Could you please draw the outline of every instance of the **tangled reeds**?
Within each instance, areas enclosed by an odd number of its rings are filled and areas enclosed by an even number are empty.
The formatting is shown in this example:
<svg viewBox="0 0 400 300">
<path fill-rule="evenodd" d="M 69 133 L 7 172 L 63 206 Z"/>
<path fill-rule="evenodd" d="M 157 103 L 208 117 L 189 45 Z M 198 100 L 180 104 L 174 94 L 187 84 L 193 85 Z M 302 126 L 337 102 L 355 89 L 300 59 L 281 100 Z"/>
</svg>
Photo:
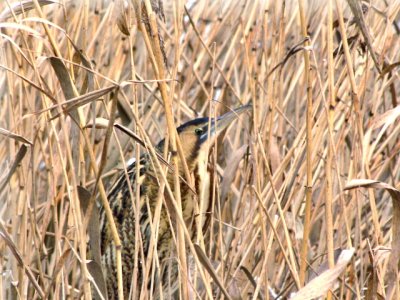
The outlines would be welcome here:
<svg viewBox="0 0 400 300">
<path fill-rule="evenodd" d="M 273 1 L 163 1 L 122 1 L 4 0 L 0 7 L 0 299 L 64 299 L 100 297 L 104 290 L 99 260 L 96 256 L 98 241 L 97 205 L 107 205 L 107 190 L 130 158 L 138 160 L 141 153 L 154 151 L 153 145 L 167 134 L 176 149 L 173 127 L 199 116 L 216 116 L 244 104 L 252 103 L 254 111 L 231 126 L 211 151 L 210 160 L 216 173 L 212 221 L 207 235 L 198 234 L 192 241 L 185 238 L 183 224 L 176 227 L 178 253 L 170 259 L 181 264 L 178 286 L 182 298 L 281 299 L 309 299 L 323 297 L 330 299 L 400 299 L 398 262 L 400 257 L 400 135 L 399 76 L 400 44 L 399 1 Z M 143 298 L 172 297 L 167 291 L 154 296 L 144 287 L 133 292 Z M 155 266 L 162 264 L 155 253 L 146 263 Z M 149 272 L 149 281 L 157 275 Z M 174 158 L 166 156 L 172 165 Z"/>
</svg>

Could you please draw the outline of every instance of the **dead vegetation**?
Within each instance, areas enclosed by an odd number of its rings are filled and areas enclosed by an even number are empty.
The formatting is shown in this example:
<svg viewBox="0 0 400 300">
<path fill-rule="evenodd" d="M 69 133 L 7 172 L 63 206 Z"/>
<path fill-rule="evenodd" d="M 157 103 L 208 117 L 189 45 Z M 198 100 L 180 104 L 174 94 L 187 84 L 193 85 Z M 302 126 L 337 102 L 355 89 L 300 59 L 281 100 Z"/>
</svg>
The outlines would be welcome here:
<svg viewBox="0 0 400 300">
<path fill-rule="evenodd" d="M 5 299 L 55 299 L 90 298 L 103 288 L 96 251 L 96 200 L 106 205 L 106 191 L 128 159 L 137 158 L 168 133 L 174 144 L 173 127 L 198 116 L 214 116 L 251 102 L 254 110 L 231 126 L 213 149 L 210 158 L 218 175 L 210 234 L 203 236 L 199 234 L 193 243 L 186 239 L 183 225 L 177 228 L 178 243 L 184 241 L 187 251 L 171 258 L 181 263 L 180 281 L 181 294 L 194 298 L 269 299 L 399 299 L 400 217 L 400 167 L 399 76 L 400 30 L 398 1 L 359 2 L 355 0 L 303 1 L 164 1 L 163 9 L 157 1 L 55 1 L 4 1 L 0 5 L 0 298 Z M 119 124 L 135 133 L 135 139 L 129 136 L 112 124 Z M 161 264 L 154 255 L 144 264 Z M 144 290 L 142 299 L 151 297 Z M 163 297 L 170 298 L 166 290 Z"/>
</svg>

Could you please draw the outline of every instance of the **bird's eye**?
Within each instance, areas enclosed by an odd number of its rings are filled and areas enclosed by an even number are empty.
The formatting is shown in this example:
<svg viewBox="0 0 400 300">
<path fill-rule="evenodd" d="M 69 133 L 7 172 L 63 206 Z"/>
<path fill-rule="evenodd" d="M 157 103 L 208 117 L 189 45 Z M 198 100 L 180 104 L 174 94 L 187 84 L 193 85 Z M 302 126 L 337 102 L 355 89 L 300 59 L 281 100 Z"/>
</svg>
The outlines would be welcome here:
<svg viewBox="0 0 400 300">
<path fill-rule="evenodd" d="M 203 135 L 203 129 L 201 128 L 196 128 L 195 131 L 196 134 L 200 136 L 202 133 Z"/>
</svg>

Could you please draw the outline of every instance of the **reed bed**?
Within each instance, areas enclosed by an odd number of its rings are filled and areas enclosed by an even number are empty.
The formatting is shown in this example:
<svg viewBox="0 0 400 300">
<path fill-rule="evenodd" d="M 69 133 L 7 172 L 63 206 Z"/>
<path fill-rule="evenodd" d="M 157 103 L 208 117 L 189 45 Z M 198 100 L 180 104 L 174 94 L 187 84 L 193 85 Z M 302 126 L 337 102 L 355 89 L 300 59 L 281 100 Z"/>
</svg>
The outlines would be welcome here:
<svg viewBox="0 0 400 300">
<path fill-rule="evenodd" d="M 211 148 L 210 161 L 215 173 L 214 209 L 208 233 L 188 240 L 183 223 L 175 220 L 176 252 L 170 259 L 180 264 L 180 298 L 205 299 L 391 299 L 400 299 L 398 262 L 400 258 L 400 126 L 399 85 L 400 37 L 399 1 L 360 2 L 356 1 L 163 1 L 108 1 L 24 1 L 4 0 L 0 7 L 0 299 L 100 299 L 104 289 L 99 262 L 95 254 L 98 241 L 97 205 L 107 205 L 107 190 L 130 161 L 146 151 L 154 152 L 153 145 L 167 135 L 175 149 L 180 150 L 172 129 L 185 121 L 202 116 L 217 116 L 245 104 L 253 105 L 253 112 L 241 116 Z M 160 296 L 143 289 L 141 299 L 176 297 L 166 291 Z M 148 266 L 166 263 L 157 261 L 157 252 L 145 262 Z M 133 138 L 119 128 L 130 129 L 137 136 Z M 156 275 L 149 271 L 148 281 Z"/>
</svg>

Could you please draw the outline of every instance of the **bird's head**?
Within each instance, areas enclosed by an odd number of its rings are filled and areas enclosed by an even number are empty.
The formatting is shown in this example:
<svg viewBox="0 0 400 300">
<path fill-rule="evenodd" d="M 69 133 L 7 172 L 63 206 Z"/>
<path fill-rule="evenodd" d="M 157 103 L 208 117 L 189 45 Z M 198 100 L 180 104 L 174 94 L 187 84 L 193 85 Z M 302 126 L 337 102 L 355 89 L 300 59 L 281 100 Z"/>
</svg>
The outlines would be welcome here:
<svg viewBox="0 0 400 300">
<path fill-rule="evenodd" d="M 202 118 L 198 118 L 187 122 L 177 128 L 177 132 L 179 136 L 186 161 L 188 165 L 189 169 L 193 170 L 194 167 L 199 158 L 207 159 L 208 155 L 208 150 L 220 133 L 225 129 L 242 113 L 251 109 L 251 105 L 245 105 L 222 115 L 216 119 Z M 163 140 L 159 145 L 159 149 L 164 144 Z"/>
</svg>

